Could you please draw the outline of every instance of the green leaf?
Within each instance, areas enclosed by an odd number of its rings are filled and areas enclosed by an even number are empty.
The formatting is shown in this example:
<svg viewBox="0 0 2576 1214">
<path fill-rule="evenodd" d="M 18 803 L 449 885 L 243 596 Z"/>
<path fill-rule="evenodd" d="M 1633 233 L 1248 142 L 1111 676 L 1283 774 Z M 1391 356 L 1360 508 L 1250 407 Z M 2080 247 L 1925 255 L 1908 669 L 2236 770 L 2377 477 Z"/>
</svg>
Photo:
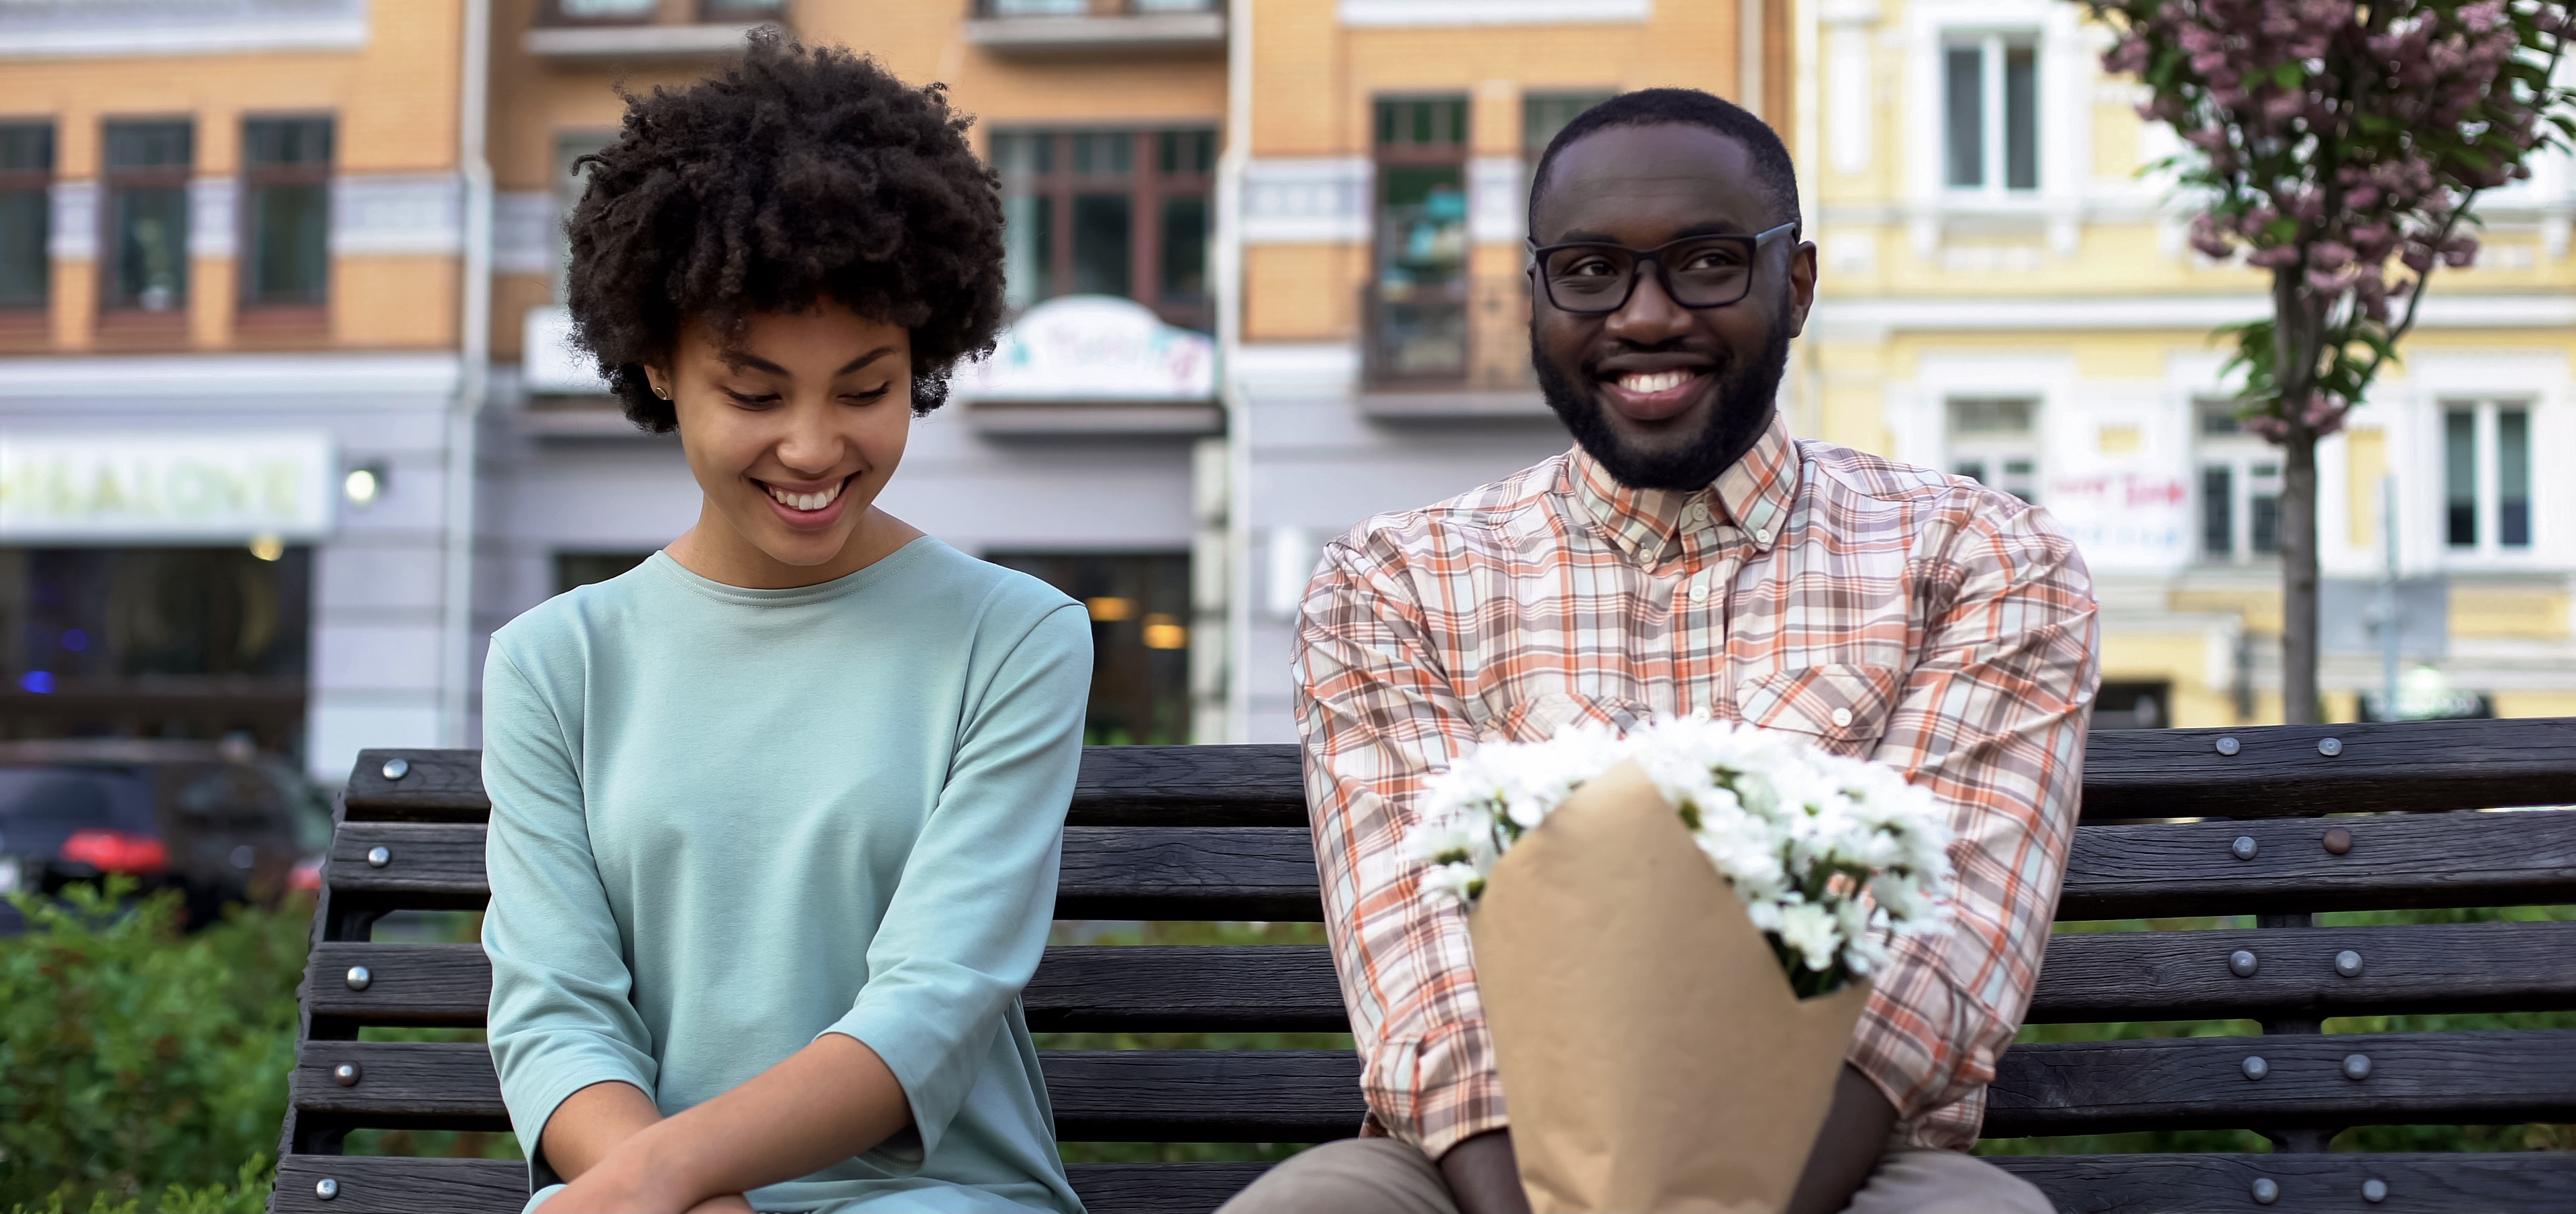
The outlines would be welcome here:
<svg viewBox="0 0 2576 1214">
<path fill-rule="evenodd" d="M 2302 86 L 2305 80 L 2305 71 L 2302 65 L 2295 61 L 2287 61 L 2275 66 L 2270 73 L 2273 82 L 2279 87 L 2285 89 L 2296 89 Z"/>
</svg>

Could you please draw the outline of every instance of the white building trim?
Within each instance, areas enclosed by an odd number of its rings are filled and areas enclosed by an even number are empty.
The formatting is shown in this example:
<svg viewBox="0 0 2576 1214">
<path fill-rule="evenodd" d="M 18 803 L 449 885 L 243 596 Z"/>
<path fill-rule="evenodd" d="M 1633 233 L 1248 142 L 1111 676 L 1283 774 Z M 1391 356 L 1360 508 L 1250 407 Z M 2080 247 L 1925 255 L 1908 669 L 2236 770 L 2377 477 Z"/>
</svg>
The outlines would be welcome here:
<svg viewBox="0 0 2576 1214">
<path fill-rule="evenodd" d="M 1528 191 L 1522 160 L 1516 156 L 1475 157 L 1468 166 L 1469 224 L 1471 240 L 1481 243 L 1520 243 L 1525 237 Z"/>
<path fill-rule="evenodd" d="M 463 250 L 464 208 L 463 181 L 451 173 L 407 175 L 343 176 L 332 181 L 330 246 L 332 254 L 455 254 Z"/>
<path fill-rule="evenodd" d="M 1827 341 L 1877 340 L 1893 330 L 1916 330 L 1963 332 L 2026 331 L 2125 331 L 2170 329 L 2202 331 L 2267 315 L 2268 298 L 2251 292 L 2239 295 L 2145 297 L 1886 298 L 1823 298 L 1810 319 L 1808 334 Z M 2423 329 L 2540 328 L 2576 326 L 2576 295 L 2471 295 L 2443 293 L 2437 278 L 2417 324 Z"/>
<path fill-rule="evenodd" d="M 370 34 L 365 0 L 344 0 L 317 6 L 325 11 L 308 16 L 268 16 L 259 11 L 273 6 L 252 2 L 195 4 L 154 8 L 142 19 L 125 5 L 37 3 L 15 4 L 0 22 L 0 59 L 195 55 L 276 51 L 353 50 L 365 47 Z"/>
<path fill-rule="evenodd" d="M 1244 174 L 1243 241 L 1247 245 L 1309 243 L 1363 243 L 1369 238 L 1369 200 L 1374 168 L 1366 157 L 1264 158 L 1247 163 Z"/>
<path fill-rule="evenodd" d="M 236 255 L 239 230 L 239 184 L 237 179 L 228 177 L 196 177 L 188 182 L 190 208 L 187 249 L 192 257 L 230 258 Z"/>
<path fill-rule="evenodd" d="M 1557 24 L 1643 23 L 1653 15 L 1653 0 L 1337 0 L 1336 17 L 1344 27 L 1406 28 L 1410 27 Z"/>
<path fill-rule="evenodd" d="M 100 192 L 96 180 L 55 181 L 50 188 L 50 226 L 48 251 L 51 259 L 59 261 L 89 261 L 97 258 Z"/>
<path fill-rule="evenodd" d="M 503 191 L 495 193 L 493 268 L 497 274 L 553 274 L 557 256 L 557 214 L 555 197 L 550 191 Z"/>
<path fill-rule="evenodd" d="M 354 400 L 392 404 L 419 397 L 435 404 L 453 391 L 460 368 L 455 354 L 301 354 L 35 357 L 0 359 L 0 413 L 43 412 L 78 400 L 86 410 L 127 401 L 142 409 L 236 413 L 249 398 L 265 407 L 344 409 Z"/>
</svg>

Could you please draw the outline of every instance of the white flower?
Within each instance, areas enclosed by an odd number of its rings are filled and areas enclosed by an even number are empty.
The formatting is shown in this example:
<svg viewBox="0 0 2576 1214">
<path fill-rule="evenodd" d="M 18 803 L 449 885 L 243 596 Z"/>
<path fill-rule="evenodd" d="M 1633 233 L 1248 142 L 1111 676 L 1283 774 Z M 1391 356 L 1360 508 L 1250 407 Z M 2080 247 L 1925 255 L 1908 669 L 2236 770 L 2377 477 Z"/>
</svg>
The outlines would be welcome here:
<svg viewBox="0 0 2576 1214">
<path fill-rule="evenodd" d="M 1421 886 L 1463 903 L 1473 903 L 1491 866 L 1524 832 L 1537 826 L 1576 789 L 1622 760 L 1634 759 L 1678 810 L 1697 847 L 1743 901 L 1749 919 L 1830 984 L 1884 969 L 1890 938 L 1943 931 L 1941 897 L 1950 880 L 1948 823 L 1937 799 L 1890 767 L 1822 752 L 1802 737 L 1701 717 L 1667 717 L 1650 721 L 1624 737 L 1600 723 L 1572 724 L 1544 743 L 1483 745 L 1427 780 L 1404 853 L 1420 871 Z"/>
</svg>

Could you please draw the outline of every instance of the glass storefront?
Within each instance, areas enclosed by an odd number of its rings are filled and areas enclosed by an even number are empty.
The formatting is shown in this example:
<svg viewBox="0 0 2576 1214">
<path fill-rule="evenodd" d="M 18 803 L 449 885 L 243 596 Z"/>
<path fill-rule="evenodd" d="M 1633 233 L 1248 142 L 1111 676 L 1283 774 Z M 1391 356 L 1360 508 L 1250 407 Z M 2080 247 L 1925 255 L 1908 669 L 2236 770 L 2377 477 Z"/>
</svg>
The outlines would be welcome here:
<svg viewBox="0 0 2576 1214">
<path fill-rule="evenodd" d="M 217 740 L 247 734 L 262 751 L 293 755 L 302 749 L 311 647 L 312 548 L 269 543 L 254 546 L 163 548 L 0 548 L 0 662 L 0 738 L 119 737 Z"/>
</svg>

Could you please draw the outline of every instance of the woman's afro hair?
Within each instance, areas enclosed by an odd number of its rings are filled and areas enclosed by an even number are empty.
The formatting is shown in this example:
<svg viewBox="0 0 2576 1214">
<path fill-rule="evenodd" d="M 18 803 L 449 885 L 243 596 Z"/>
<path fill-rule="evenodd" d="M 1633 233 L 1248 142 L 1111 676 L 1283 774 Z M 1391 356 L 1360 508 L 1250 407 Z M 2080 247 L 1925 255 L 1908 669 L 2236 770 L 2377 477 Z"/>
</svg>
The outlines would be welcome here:
<svg viewBox="0 0 2576 1214">
<path fill-rule="evenodd" d="M 1002 220 L 997 178 L 972 152 L 964 135 L 972 120 L 950 108 L 943 84 L 910 88 L 872 60 L 835 48 L 807 48 L 772 33 L 755 34 L 739 64 L 684 89 L 631 95 L 619 138 L 576 164 L 590 169 L 586 190 L 568 222 L 570 253 L 568 301 L 576 343 L 590 351 L 633 422 L 658 434 L 677 427 L 673 405 L 652 395 L 643 367 L 670 359 L 684 321 L 703 319 L 725 338 L 739 338 L 756 314 L 801 311 L 827 299 L 910 330 L 914 411 L 925 414 L 946 401 L 948 372 L 960 358 L 989 352 L 1004 311 Z"/>
</svg>

